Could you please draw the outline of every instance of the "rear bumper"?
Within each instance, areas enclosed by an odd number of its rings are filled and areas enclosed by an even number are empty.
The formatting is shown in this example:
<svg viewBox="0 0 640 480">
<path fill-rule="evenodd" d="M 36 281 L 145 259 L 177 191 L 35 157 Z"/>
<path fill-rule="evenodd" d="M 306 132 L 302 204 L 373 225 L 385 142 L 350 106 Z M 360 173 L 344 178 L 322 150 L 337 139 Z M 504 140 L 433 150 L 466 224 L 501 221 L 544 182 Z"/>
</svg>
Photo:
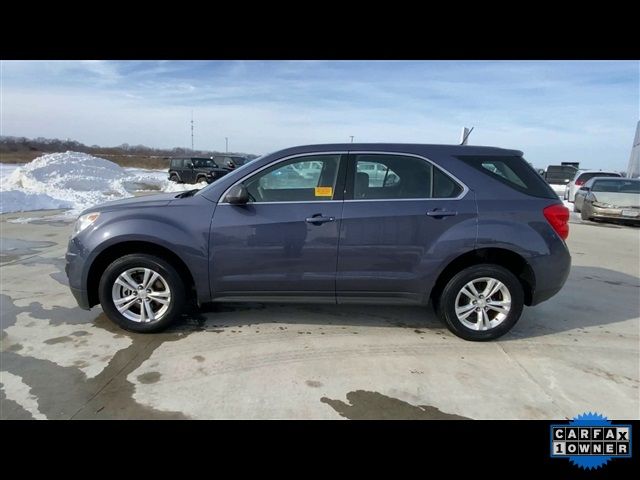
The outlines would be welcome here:
<svg viewBox="0 0 640 480">
<path fill-rule="evenodd" d="M 530 306 L 536 305 L 549 299 L 558 293 L 564 285 L 570 273 L 571 267 L 571 257 L 568 249 L 565 243 L 558 238 L 554 244 L 550 255 L 535 259 L 530 262 L 535 278 L 535 286 L 532 293 Z"/>
<path fill-rule="evenodd" d="M 627 209 L 609 208 L 595 207 L 597 206 L 592 205 L 592 216 L 596 218 L 625 221 L 634 222 L 640 222 L 640 210 L 631 208 Z M 637 216 L 629 216 L 623 215 L 623 212 L 628 210 L 637 213 Z"/>
</svg>

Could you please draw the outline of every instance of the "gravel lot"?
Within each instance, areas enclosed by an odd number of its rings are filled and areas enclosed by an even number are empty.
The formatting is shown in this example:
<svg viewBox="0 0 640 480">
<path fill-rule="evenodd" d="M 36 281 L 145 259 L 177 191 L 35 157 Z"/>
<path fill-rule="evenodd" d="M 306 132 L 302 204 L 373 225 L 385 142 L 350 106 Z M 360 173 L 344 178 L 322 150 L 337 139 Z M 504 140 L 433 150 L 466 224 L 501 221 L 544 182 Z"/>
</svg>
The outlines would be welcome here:
<svg viewBox="0 0 640 480">
<path fill-rule="evenodd" d="M 581 222 L 575 213 L 568 242 L 573 258 L 572 274 L 561 294 L 535 308 L 526 308 L 521 321 L 508 336 L 491 343 L 468 343 L 450 334 L 435 317 L 431 308 L 291 305 L 223 304 L 185 315 L 184 321 L 167 333 L 140 336 L 120 330 L 105 318 L 99 306 L 88 313 L 78 308 L 65 283 L 64 254 L 72 225 L 56 216 L 56 211 L 0 215 L 1 242 L 0 263 L 2 341 L 0 362 L 0 419 L 105 419 L 120 418 L 267 419 L 416 418 L 528 419 L 569 418 L 585 411 L 597 411 L 613 419 L 640 419 L 639 382 L 640 356 L 640 228 Z M 16 217 L 36 219 L 28 223 L 15 223 Z"/>
</svg>

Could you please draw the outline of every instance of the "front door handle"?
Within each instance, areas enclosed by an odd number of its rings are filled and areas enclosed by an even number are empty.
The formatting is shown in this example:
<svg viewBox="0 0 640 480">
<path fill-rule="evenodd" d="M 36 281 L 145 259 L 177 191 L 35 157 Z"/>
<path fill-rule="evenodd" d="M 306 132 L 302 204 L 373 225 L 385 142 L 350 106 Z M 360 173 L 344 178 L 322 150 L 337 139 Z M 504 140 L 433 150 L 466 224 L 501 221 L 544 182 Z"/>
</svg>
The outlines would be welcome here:
<svg viewBox="0 0 640 480">
<path fill-rule="evenodd" d="M 306 222 L 315 225 L 320 225 L 324 223 L 331 222 L 335 221 L 335 217 L 329 216 L 324 216 L 321 214 L 316 214 L 312 216 L 305 219 Z"/>
<path fill-rule="evenodd" d="M 453 216 L 457 215 L 457 211 L 450 211 L 442 209 L 433 209 L 435 210 L 427 211 L 426 215 L 431 217 L 440 218 L 449 216 Z"/>
</svg>

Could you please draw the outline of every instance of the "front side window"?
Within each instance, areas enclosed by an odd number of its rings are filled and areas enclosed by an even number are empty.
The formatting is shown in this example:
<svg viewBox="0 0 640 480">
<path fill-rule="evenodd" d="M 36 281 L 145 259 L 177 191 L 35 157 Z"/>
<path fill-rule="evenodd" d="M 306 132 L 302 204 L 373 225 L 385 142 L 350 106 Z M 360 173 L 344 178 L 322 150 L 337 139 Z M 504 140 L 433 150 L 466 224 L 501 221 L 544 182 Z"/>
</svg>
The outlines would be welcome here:
<svg viewBox="0 0 640 480">
<path fill-rule="evenodd" d="M 341 155 L 331 154 L 299 157 L 277 164 L 255 175 L 244 182 L 250 196 L 251 201 L 255 203 L 268 202 L 298 201 L 299 202 L 332 200 L 336 193 L 336 186 Z"/>
<path fill-rule="evenodd" d="M 361 154 L 355 156 L 356 167 L 353 185 L 354 199 L 358 200 L 448 198 L 454 198 L 462 194 L 463 188 L 446 174 L 423 159 L 409 156 L 377 154 Z"/>
</svg>

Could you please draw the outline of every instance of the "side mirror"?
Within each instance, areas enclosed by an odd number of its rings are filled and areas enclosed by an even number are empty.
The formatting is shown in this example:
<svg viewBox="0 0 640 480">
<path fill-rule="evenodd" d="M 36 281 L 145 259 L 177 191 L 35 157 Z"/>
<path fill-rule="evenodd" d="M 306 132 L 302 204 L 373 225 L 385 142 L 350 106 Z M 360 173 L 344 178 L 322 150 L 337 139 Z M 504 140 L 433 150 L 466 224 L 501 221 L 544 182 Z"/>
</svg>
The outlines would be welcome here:
<svg viewBox="0 0 640 480">
<path fill-rule="evenodd" d="M 581 187 L 579 190 L 587 192 L 591 189 L 588 187 Z"/>
<path fill-rule="evenodd" d="M 232 187 L 227 194 L 225 198 L 225 202 L 236 205 L 243 205 L 249 203 L 249 195 L 245 185 L 241 183 Z"/>
</svg>

